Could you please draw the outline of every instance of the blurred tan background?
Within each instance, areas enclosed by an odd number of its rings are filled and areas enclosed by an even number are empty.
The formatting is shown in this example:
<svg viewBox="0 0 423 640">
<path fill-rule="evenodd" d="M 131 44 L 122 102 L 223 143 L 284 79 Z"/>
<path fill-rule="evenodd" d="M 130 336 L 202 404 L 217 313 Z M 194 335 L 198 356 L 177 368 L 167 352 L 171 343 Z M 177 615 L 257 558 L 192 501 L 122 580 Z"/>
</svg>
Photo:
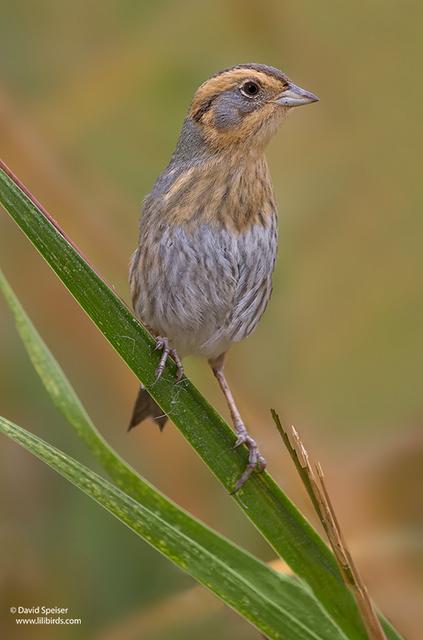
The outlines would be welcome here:
<svg viewBox="0 0 423 640">
<path fill-rule="evenodd" d="M 140 203 L 169 158 L 194 89 L 214 71 L 239 62 L 264 62 L 283 68 L 296 82 L 320 95 L 321 103 L 293 113 L 267 152 L 280 208 L 280 248 L 273 299 L 259 328 L 248 341 L 232 350 L 227 372 L 244 413 L 269 462 L 269 470 L 314 523 L 313 512 L 271 421 L 270 406 L 295 425 L 326 471 L 327 481 L 352 550 L 374 598 L 407 638 L 420 639 L 423 565 L 422 518 L 423 443 L 422 439 L 423 289 L 421 144 L 422 138 L 421 26 L 423 10 L 419 2 L 294 2 L 229 0 L 136 2 L 128 0 L 2 2 L 0 24 L 0 139 L 2 156 L 121 295 L 128 301 L 127 265 L 136 243 Z M 10 640 L 23 638 L 153 640 L 220 636 L 221 640 L 257 638 L 254 630 L 197 588 L 193 582 L 76 490 L 14 444 L 0 440 L 1 550 L 0 572 L 1 624 Z M 3 211 L 0 215 L 0 264 L 35 324 L 63 366 L 102 433 L 149 480 L 197 516 L 264 559 L 272 560 L 273 554 L 171 424 L 162 435 L 149 423 L 128 435 L 125 430 L 138 383 Z M 94 467 L 88 454 L 52 406 L 25 354 L 4 303 L 0 299 L 0 412 Z M 83 618 L 81 627 L 16 629 L 8 609 L 12 605 L 68 606 L 71 617 Z M 187 361 L 188 372 L 210 400 L 225 412 L 223 401 L 204 362 Z"/>
</svg>

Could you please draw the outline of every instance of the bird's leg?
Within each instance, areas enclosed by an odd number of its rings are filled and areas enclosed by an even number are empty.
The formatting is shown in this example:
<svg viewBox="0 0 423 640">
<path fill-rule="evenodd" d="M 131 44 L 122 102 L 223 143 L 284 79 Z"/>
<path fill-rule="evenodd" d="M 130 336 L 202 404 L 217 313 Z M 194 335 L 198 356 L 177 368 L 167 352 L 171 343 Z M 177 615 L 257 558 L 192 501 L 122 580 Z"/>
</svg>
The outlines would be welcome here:
<svg viewBox="0 0 423 640">
<path fill-rule="evenodd" d="M 182 361 L 177 352 L 175 349 L 170 349 L 170 354 L 174 360 L 177 366 L 177 374 L 176 379 L 178 383 L 184 376 L 184 369 Z"/>
<path fill-rule="evenodd" d="M 171 355 L 175 362 L 177 366 L 177 381 L 179 381 L 183 378 L 184 374 L 184 370 L 182 362 L 177 353 L 175 349 L 170 348 L 168 338 L 160 336 L 156 336 L 156 349 L 162 350 L 162 354 L 157 368 L 155 372 L 157 381 L 161 376 L 165 367 L 168 356 Z"/>
<path fill-rule="evenodd" d="M 250 477 L 254 470 L 263 471 L 266 466 L 266 461 L 261 454 L 255 441 L 248 433 L 223 372 L 224 364 L 224 354 L 217 358 L 209 360 L 210 365 L 223 393 L 224 393 L 230 412 L 233 424 L 237 437 L 235 447 L 245 444 L 249 450 L 249 459 L 247 467 L 237 482 L 234 491 L 231 493 L 236 493 Z"/>
</svg>

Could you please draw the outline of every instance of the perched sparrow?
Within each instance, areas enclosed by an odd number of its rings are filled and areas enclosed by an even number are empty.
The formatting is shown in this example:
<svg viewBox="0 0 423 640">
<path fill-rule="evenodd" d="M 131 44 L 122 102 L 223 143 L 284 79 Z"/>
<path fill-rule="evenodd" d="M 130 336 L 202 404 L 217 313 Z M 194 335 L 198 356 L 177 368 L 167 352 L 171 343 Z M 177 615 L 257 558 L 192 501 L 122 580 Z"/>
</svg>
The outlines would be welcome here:
<svg viewBox="0 0 423 640">
<path fill-rule="evenodd" d="M 236 446 L 244 444 L 250 449 L 248 466 L 236 484 L 235 491 L 241 487 L 255 469 L 264 470 L 266 462 L 253 439 L 248 433 L 225 378 L 223 368 L 225 355 L 232 343 L 240 341 L 252 332 L 263 314 L 272 291 L 272 278 L 277 248 L 277 211 L 264 152 L 266 146 L 291 108 L 317 101 L 315 95 L 295 85 L 278 69 L 260 64 L 242 64 L 217 73 L 199 87 L 195 94 L 170 163 L 157 180 L 152 191 L 144 201 L 138 246 L 132 258 L 130 270 L 130 286 L 135 313 L 156 337 L 157 347 L 163 352 L 155 375 L 160 376 L 170 353 L 178 367 L 178 380 L 183 376 L 182 356 L 197 355 L 207 358 L 226 398 L 237 437 Z M 151 415 L 162 430 L 167 418 L 142 386 L 135 405 L 129 429 Z"/>
</svg>

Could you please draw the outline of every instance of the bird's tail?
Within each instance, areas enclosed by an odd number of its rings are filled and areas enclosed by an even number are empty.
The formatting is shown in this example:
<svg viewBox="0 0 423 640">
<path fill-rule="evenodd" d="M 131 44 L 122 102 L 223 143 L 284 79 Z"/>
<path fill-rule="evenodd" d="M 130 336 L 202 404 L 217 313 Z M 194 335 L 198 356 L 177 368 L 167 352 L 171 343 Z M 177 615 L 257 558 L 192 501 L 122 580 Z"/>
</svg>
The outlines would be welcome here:
<svg viewBox="0 0 423 640">
<path fill-rule="evenodd" d="M 162 431 L 167 421 L 167 417 L 142 385 L 141 385 L 139 389 L 137 397 L 134 406 L 131 419 L 128 428 L 128 432 L 145 419 L 151 417 L 156 423 Z"/>
</svg>

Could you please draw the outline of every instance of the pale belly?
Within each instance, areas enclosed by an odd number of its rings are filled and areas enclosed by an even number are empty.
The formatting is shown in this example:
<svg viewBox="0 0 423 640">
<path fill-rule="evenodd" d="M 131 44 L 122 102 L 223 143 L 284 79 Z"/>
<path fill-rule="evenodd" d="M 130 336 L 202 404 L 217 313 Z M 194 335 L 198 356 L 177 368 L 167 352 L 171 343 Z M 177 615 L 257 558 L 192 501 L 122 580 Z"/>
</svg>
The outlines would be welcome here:
<svg viewBox="0 0 423 640">
<path fill-rule="evenodd" d="M 166 336 L 181 357 L 193 354 L 213 359 L 226 351 L 232 343 L 241 340 L 252 332 L 264 311 L 271 293 L 271 280 L 275 261 L 277 244 L 276 217 L 265 226 L 257 224 L 238 234 L 204 224 L 189 232 L 182 226 L 164 228 L 158 243 L 150 243 L 148 237 L 141 238 L 140 247 L 134 255 L 130 278 L 134 309 L 137 316 L 158 335 Z"/>
</svg>

